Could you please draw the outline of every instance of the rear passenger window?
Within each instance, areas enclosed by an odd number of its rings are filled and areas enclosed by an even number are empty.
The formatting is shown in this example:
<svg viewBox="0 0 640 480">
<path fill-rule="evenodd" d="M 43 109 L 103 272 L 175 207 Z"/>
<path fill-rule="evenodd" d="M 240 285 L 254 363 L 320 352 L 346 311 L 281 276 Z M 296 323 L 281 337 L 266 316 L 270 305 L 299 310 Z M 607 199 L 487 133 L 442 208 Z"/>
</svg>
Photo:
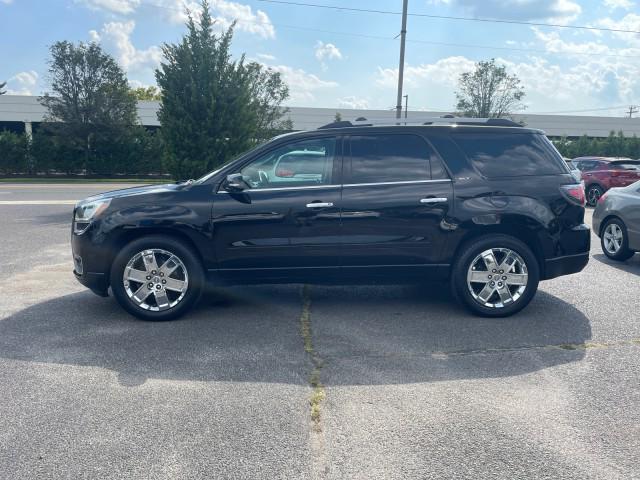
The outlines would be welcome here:
<svg viewBox="0 0 640 480">
<path fill-rule="evenodd" d="M 562 158 L 543 135 L 533 134 L 503 133 L 486 133 L 470 134 L 466 133 L 452 137 L 480 173 L 487 177 L 508 177 L 561 174 L 565 172 Z"/>
<path fill-rule="evenodd" d="M 351 162 L 350 183 L 374 183 L 416 181 L 435 179 L 448 178 L 443 165 L 431 147 L 421 138 L 415 135 L 404 134 L 390 135 L 381 135 L 352 136 L 350 141 L 351 155 Z"/>
</svg>

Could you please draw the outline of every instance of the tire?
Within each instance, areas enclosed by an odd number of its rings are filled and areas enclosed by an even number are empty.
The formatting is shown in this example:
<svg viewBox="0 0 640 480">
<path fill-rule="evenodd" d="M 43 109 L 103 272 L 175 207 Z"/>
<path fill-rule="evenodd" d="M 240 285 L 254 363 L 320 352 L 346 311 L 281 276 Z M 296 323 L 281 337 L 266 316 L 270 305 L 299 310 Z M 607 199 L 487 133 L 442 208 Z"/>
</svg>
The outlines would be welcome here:
<svg viewBox="0 0 640 480">
<path fill-rule="evenodd" d="M 622 220 L 618 218 L 611 218 L 602 227 L 602 232 L 600 236 L 601 240 L 601 247 L 605 255 L 609 258 L 616 261 L 624 261 L 632 257 L 636 253 L 628 248 L 628 236 L 626 226 Z"/>
<path fill-rule="evenodd" d="M 538 260 L 529 247 L 520 240 L 504 234 L 495 234 L 477 238 L 465 244 L 460 250 L 461 254 L 454 264 L 451 277 L 452 292 L 459 302 L 474 314 L 486 317 L 505 317 L 515 314 L 527 306 L 537 291 L 540 275 Z M 505 269 L 505 260 L 510 263 Z M 489 268 L 491 263 L 497 268 Z M 486 253 L 491 252 L 492 257 Z"/>
<path fill-rule="evenodd" d="M 200 298 L 204 283 L 204 272 L 200 260 L 194 251 L 182 241 L 167 236 L 151 235 L 133 241 L 125 246 L 117 255 L 112 265 L 110 277 L 112 291 L 119 304 L 129 313 L 141 319 L 151 321 L 163 321 L 175 319 L 185 314 Z"/>
<path fill-rule="evenodd" d="M 596 206 L 599 199 L 604 193 L 604 189 L 599 185 L 595 184 L 588 187 L 586 193 L 587 201 L 587 205 L 594 207 Z"/>
</svg>

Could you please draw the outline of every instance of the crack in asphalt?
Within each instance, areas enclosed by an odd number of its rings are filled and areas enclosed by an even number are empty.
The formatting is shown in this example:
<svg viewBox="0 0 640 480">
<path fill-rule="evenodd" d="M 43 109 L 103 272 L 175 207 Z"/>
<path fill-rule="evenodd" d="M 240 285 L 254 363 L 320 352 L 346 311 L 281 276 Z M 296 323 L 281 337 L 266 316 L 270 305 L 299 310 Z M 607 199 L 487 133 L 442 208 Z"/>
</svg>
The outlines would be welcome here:
<svg viewBox="0 0 640 480">
<path fill-rule="evenodd" d="M 342 355 L 325 355 L 325 360 L 347 358 L 358 358 L 362 357 L 373 358 L 424 358 L 428 357 L 437 358 L 444 358 L 454 356 L 466 356 L 516 352 L 542 350 L 569 351 L 593 349 L 603 349 L 626 346 L 640 346 L 640 338 L 634 338 L 634 339 L 606 342 L 565 343 L 559 344 L 537 345 L 527 345 L 512 347 L 503 347 L 476 349 L 468 349 L 445 351 L 434 351 L 415 354 L 397 354 L 393 353 L 385 354 L 364 354 Z"/>
</svg>

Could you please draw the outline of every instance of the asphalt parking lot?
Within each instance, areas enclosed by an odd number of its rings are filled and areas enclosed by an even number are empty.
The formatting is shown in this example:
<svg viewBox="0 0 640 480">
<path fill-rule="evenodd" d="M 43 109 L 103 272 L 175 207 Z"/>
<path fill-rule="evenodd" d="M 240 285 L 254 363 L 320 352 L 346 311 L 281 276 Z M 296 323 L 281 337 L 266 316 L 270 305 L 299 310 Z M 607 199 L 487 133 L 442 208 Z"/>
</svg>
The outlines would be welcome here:
<svg viewBox="0 0 640 480">
<path fill-rule="evenodd" d="M 538 295 L 524 312 L 509 319 L 491 320 L 472 317 L 452 301 L 445 286 L 339 287 L 265 286 L 219 289 L 181 322 L 145 323 L 126 315 L 113 300 L 95 296 L 74 281 L 69 245 L 71 201 L 108 189 L 110 185 L 0 185 L 0 387 L 0 478 L 139 479 L 239 478 L 398 479 L 451 478 L 640 479 L 640 255 L 621 265 L 606 260 L 594 235 L 591 261 L 583 273 L 542 283 Z M 320 415 L 312 420 L 312 405 Z"/>
</svg>

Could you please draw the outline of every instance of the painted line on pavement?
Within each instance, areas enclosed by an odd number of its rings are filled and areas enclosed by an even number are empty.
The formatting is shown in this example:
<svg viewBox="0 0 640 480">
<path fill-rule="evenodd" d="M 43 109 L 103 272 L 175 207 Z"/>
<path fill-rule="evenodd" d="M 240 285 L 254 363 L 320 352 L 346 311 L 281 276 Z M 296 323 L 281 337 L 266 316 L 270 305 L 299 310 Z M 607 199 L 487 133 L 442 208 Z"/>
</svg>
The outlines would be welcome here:
<svg viewBox="0 0 640 480">
<path fill-rule="evenodd" d="M 79 200 L 23 200 L 21 201 L 0 201 L 0 205 L 75 205 Z"/>
</svg>

